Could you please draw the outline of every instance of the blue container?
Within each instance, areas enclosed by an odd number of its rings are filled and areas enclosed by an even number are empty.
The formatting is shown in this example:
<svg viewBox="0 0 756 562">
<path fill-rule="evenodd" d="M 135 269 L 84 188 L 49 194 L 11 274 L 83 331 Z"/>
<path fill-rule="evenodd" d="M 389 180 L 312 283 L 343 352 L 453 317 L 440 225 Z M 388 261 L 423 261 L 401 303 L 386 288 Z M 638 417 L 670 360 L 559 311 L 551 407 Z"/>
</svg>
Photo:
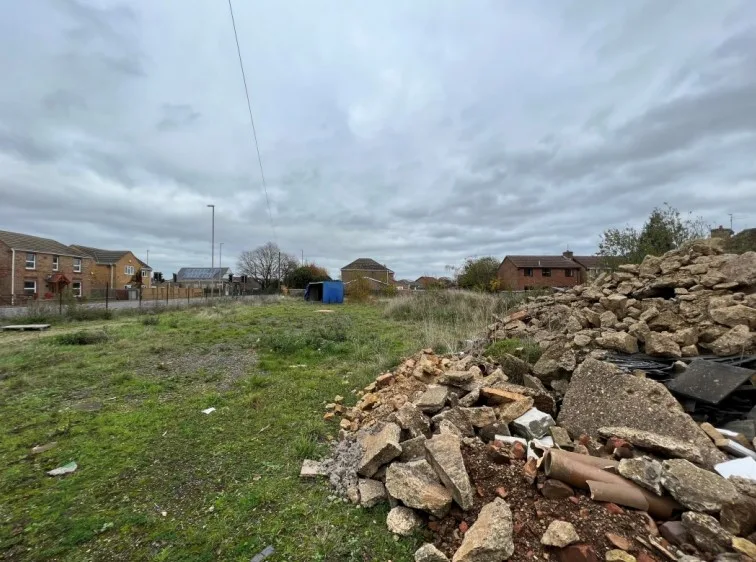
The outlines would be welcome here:
<svg viewBox="0 0 756 562">
<path fill-rule="evenodd" d="M 324 281 L 309 283 L 305 291 L 304 299 L 313 302 L 321 302 L 325 304 L 339 304 L 344 302 L 344 284 L 340 281 Z"/>
</svg>

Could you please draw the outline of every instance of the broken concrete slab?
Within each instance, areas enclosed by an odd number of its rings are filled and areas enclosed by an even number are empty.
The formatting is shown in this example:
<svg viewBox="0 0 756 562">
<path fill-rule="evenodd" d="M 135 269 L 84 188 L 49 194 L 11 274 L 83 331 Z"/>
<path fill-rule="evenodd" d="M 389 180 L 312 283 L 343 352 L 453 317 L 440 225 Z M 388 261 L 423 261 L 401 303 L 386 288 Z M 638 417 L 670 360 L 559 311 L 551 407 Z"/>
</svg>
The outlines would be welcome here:
<svg viewBox="0 0 756 562">
<path fill-rule="evenodd" d="M 585 434 L 597 438 L 599 428 L 617 426 L 655 432 L 663 428 L 666 436 L 695 445 L 700 451 L 706 466 L 711 466 L 726 459 L 690 416 L 685 413 L 679 403 L 662 384 L 649 379 L 623 374 L 617 366 L 588 357 L 574 372 L 557 419 L 557 423 L 573 435 Z"/>
<path fill-rule="evenodd" d="M 400 444 L 402 452 L 398 459 L 399 462 L 408 462 L 425 458 L 425 452 L 424 443 L 426 439 L 423 435 L 401 442 Z"/>
<path fill-rule="evenodd" d="M 580 537 L 572 524 L 568 522 L 559 520 L 554 520 L 549 525 L 547 529 L 540 539 L 541 544 L 555 547 L 562 548 L 580 541 Z"/>
<path fill-rule="evenodd" d="M 393 533 L 398 535 L 407 536 L 411 534 L 417 529 L 421 527 L 423 523 L 422 519 L 411 509 L 403 506 L 397 506 L 390 510 L 386 520 L 388 529 Z"/>
<path fill-rule="evenodd" d="M 452 501 L 452 494 L 437 481 L 430 478 L 428 472 L 407 464 L 394 462 L 386 470 L 386 488 L 391 497 L 396 498 L 409 507 L 425 511 L 437 517 L 443 517 L 448 511 Z"/>
<path fill-rule="evenodd" d="M 559 426 L 554 425 L 554 426 L 549 427 L 550 434 L 553 439 L 556 446 L 561 449 L 568 450 L 574 450 L 574 443 L 570 437 L 566 429 Z"/>
<path fill-rule="evenodd" d="M 576 356 L 573 350 L 558 344 L 553 344 L 544 352 L 533 367 L 533 374 L 542 381 L 548 381 L 557 378 L 562 378 L 574 370 L 576 365 Z"/>
<path fill-rule="evenodd" d="M 497 420 L 495 411 L 493 408 L 486 406 L 482 406 L 478 407 L 469 407 L 471 408 L 460 407 L 460 411 L 466 416 L 470 423 L 475 428 L 480 428 L 495 423 Z"/>
<path fill-rule="evenodd" d="M 660 496 L 663 496 L 663 489 L 661 485 L 661 477 L 662 467 L 661 463 L 649 457 L 638 457 L 640 458 L 621 459 L 617 468 L 620 475 L 632 481 L 642 487 Z"/>
<path fill-rule="evenodd" d="M 682 505 L 694 511 L 710 513 L 718 513 L 724 504 L 737 500 L 738 492 L 731 483 L 717 474 L 698 467 L 686 460 L 680 459 L 665 460 L 662 464 L 661 484 Z"/>
<path fill-rule="evenodd" d="M 463 436 L 470 437 L 474 436 L 474 429 L 470 421 L 461 408 L 455 407 L 435 415 L 432 419 L 434 426 L 438 427 L 442 421 L 446 420 L 447 421 L 459 429 Z"/>
<path fill-rule="evenodd" d="M 542 412 L 536 408 L 531 408 L 530 410 L 513 421 L 512 424 L 516 432 L 531 439 L 537 439 L 546 436 L 549 432 L 549 428 L 555 425 L 555 421 L 549 414 Z"/>
<path fill-rule="evenodd" d="M 461 545 L 453 557 L 453 562 L 490 562 L 507 560 L 514 552 L 512 514 L 508 503 L 501 498 L 497 498 L 482 508 L 475 523 L 468 530 L 465 534 Z"/>
<path fill-rule="evenodd" d="M 371 508 L 387 499 L 387 492 L 383 483 L 379 481 L 370 479 L 359 479 L 358 486 L 361 505 L 366 508 Z"/>
<path fill-rule="evenodd" d="M 430 419 L 424 415 L 418 407 L 411 403 L 407 402 L 389 417 L 389 420 L 395 422 L 404 430 L 408 433 L 410 438 L 414 438 L 420 436 L 430 437 L 432 433 L 430 423 Z"/>
<path fill-rule="evenodd" d="M 399 442 L 401 433 L 401 429 L 397 424 L 391 423 L 380 423 L 370 429 L 373 431 L 361 436 L 360 442 L 363 448 L 363 454 L 358 467 L 358 474 L 364 477 L 369 478 L 373 476 L 380 466 L 389 462 L 400 455 L 402 451 Z"/>
<path fill-rule="evenodd" d="M 741 353 L 745 353 L 753 347 L 756 334 L 750 332 L 748 326 L 739 325 L 727 331 L 713 342 L 708 344 L 708 348 L 715 354 L 719 356 L 726 356 Z"/>
<path fill-rule="evenodd" d="M 732 535 L 721 527 L 719 523 L 714 517 L 702 513 L 690 512 L 684 512 L 680 521 L 693 540 L 696 546 L 706 553 L 715 554 L 724 553 L 728 551 L 732 543 Z"/>
<path fill-rule="evenodd" d="M 449 389 L 445 386 L 437 385 L 439 386 L 429 386 L 425 392 L 421 396 L 416 403 L 416 406 L 423 412 L 427 414 L 434 414 L 440 411 L 445 405 L 448 399 Z"/>
<path fill-rule="evenodd" d="M 659 453 L 669 457 L 685 459 L 695 463 L 702 464 L 703 458 L 699 449 L 695 446 L 680 440 L 648 431 L 641 430 L 625 427 L 603 427 L 599 429 L 599 434 L 603 437 L 608 438 L 613 436 L 624 440 L 638 448 Z"/>
<path fill-rule="evenodd" d="M 705 403 L 714 405 L 718 404 L 754 375 L 753 370 L 702 359 L 695 359 L 689 364 L 687 369 L 666 385 L 673 392 Z"/>
<path fill-rule="evenodd" d="M 461 440 L 456 436 L 448 433 L 436 435 L 425 442 L 426 458 L 444 484 L 451 493 L 454 499 L 463 510 L 471 509 L 474 500 L 472 486 L 465 467 L 461 451 Z"/>
<path fill-rule="evenodd" d="M 300 472 L 300 478 L 315 478 L 327 475 L 327 472 L 320 462 L 308 459 L 304 459 Z"/>
<path fill-rule="evenodd" d="M 474 372 L 470 370 L 468 371 L 448 371 L 442 374 L 438 381 L 439 384 L 461 388 L 467 387 L 475 378 Z"/>
<path fill-rule="evenodd" d="M 522 400 L 500 405 L 496 407 L 497 416 L 500 421 L 504 423 L 510 423 L 530 410 L 534 406 L 534 401 L 532 397 L 526 397 Z"/>
</svg>

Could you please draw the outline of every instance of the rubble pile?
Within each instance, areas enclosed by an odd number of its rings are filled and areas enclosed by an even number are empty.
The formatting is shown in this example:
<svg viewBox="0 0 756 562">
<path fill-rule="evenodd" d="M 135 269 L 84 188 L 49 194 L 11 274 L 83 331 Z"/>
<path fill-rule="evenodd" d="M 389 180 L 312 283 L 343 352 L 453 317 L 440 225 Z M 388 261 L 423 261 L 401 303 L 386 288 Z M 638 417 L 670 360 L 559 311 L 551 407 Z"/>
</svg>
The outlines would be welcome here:
<svg viewBox="0 0 756 562">
<path fill-rule="evenodd" d="M 325 418 L 340 422 L 339 439 L 328 459 L 304 462 L 302 478 L 326 477 L 339 495 L 366 508 L 388 502 L 387 527 L 397 535 L 422 534 L 427 542 L 415 553 L 415 561 L 491 562 L 542 558 L 563 561 L 742 560 L 756 559 L 756 459 L 753 418 L 745 417 L 729 429 L 695 421 L 664 384 L 605 361 L 607 351 L 675 358 L 706 354 L 750 353 L 756 342 L 756 252 L 728 257 L 707 240 L 604 276 L 593 283 L 554 296 L 533 298 L 523 309 L 489 327 L 487 340 L 461 354 L 441 356 L 426 348 L 359 392 L 356 406 L 346 407 L 341 396 L 328 405 Z M 544 352 L 534 366 L 509 354 L 492 360 L 483 351 L 492 340 L 517 337 L 537 340 Z"/>
</svg>

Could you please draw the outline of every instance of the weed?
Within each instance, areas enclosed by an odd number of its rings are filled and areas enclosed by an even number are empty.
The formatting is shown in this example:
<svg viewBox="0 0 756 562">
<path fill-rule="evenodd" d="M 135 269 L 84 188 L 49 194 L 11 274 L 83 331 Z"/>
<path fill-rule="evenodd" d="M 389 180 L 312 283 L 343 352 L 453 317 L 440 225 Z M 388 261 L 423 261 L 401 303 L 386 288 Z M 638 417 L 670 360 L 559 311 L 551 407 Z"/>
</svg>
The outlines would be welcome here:
<svg viewBox="0 0 756 562">
<path fill-rule="evenodd" d="M 298 435 L 293 442 L 293 446 L 297 459 L 304 459 L 315 457 L 318 449 L 318 442 L 310 435 Z"/>
<path fill-rule="evenodd" d="M 153 326 L 158 325 L 160 321 L 160 316 L 153 314 L 149 314 L 142 317 L 141 320 L 141 324 L 145 326 Z"/>
<path fill-rule="evenodd" d="M 485 353 L 497 362 L 505 354 L 513 355 L 529 363 L 533 364 L 538 361 L 542 352 L 538 343 L 531 340 L 513 338 L 511 339 L 505 339 L 497 341 L 488 346 Z"/>
<path fill-rule="evenodd" d="M 65 345 L 92 345 L 108 341 L 108 335 L 103 331 L 94 332 L 90 331 L 80 331 L 61 334 L 55 337 L 56 344 Z"/>
</svg>

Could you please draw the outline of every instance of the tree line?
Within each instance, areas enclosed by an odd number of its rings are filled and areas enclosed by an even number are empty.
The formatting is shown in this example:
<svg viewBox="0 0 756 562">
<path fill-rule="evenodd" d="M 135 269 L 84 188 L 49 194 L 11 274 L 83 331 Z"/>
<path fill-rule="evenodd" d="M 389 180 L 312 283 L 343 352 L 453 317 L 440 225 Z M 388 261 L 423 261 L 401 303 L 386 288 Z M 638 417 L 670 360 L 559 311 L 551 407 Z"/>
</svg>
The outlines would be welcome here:
<svg viewBox="0 0 756 562">
<path fill-rule="evenodd" d="M 238 274 L 247 276 L 259 283 L 263 291 L 277 289 L 282 285 L 292 288 L 306 288 L 308 283 L 313 282 L 330 280 L 327 270 L 314 264 L 300 263 L 294 255 L 281 250 L 277 244 L 270 241 L 252 250 L 242 252 L 238 259 L 237 268 Z"/>
</svg>

